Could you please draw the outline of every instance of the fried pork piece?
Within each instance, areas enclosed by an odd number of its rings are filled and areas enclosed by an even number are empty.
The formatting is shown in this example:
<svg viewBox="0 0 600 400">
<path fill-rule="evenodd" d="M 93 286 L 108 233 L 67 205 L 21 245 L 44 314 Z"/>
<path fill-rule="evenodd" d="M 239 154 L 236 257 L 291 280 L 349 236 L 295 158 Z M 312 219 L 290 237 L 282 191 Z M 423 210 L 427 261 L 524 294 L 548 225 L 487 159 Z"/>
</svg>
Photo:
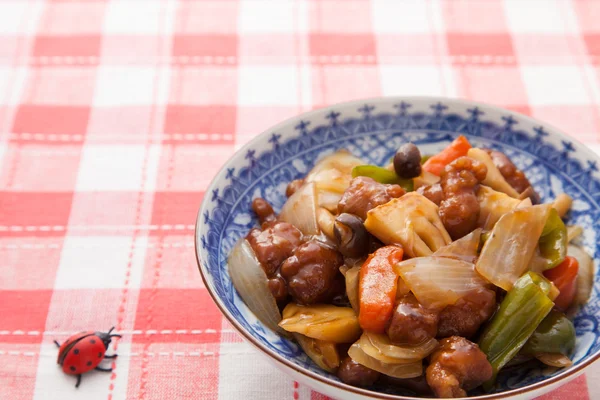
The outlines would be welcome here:
<svg viewBox="0 0 600 400">
<path fill-rule="evenodd" d="M 434 311 L 424 308 L 417 300 L 411 292 L 396 301 L 394 308 L 394 312 L 386 331 L 392 343 L 400 345 L 418 345 L 436 336 L 438 328 L 438 313 Z"/>
<path fill-rule="evenodd" d="M 338 376 L 343 382 L 353 386 L 366 387 L 373 385 L 379 378 L 381 374 L 380 373 L 360 364 L 356 362 L 350 357 L 346 357 L 341 363 L 337 373 Z"/>
<path fill-rule="evenodd" d="M 266 273 L 269 277 L 275 274 L 280 265 L 289 257 L 297 246 L 301 243 L 302 237 L 302 233 L 295 227 L 287 222 L 276 221 L 267 221 L 262 225 L 261 229 L 255 228 L 250 231 L 246 237 Z"/>
<path fill-rule="evenodd" d="M 462 337 L 453 336 L 440 341 L 438 349 L 431 355 L 430 363 L 426 371 L 427 382 L 437 397 L 442 398 L 454 398 L 466 396 L 468 390 L 475 388 L 492 377 L 492 367 L 486 356 L 477 345 Z"/>
<path fill-rule="evenodd" d="M 246 237 L 256 256 L 268 278 L 268 287 L 278 303 L 284 302 L 288 297 L 288 293 L 286 283 L 282 276 L 277 272 L 280 266 L 292 253 L 297 246 L 301 244 L 303 237 L 302 233 L 294 226 L 286 222 L 278 221 L 271 205 L 265 200 L 261 198 L 253 199 L 252 206 L 261 223 L 261 228 L 255 228 L 250 231 Z"/>
<path fill-rule="evenodd" d="M 446 229 L 453 240 L 459 239 L 472 231 L 476 228 L 479 217 L 480 206 L 476 194 L 480 183 L 484 180 L 488 170 L 484 164 L 469 157 L 460 157 L 445 167 L 444 171 L 442 172 L 440 184 L 444 195 L 444 200 L 440 203 L 439 210 L 440 217 Z"/>
<path fill-rule="evenodd" d="M 291 256 L 281 265 L 280 273 L 287 282 L 289 293 L 297 303 L 306 305 L 329 301 L 343 290 L 343 277 L 339 271 L 339 267 L 343 264 L 343 257 L 337 250 L 315 239 L 311 239 L 296 248 Z"/>
<path fill-rule="evenodd" d="M 524 173 L 516 167 L 508 157 L 503 153 L 499 151 L 488 149 L 484 149 L 490 156 L 494 164 L 508 183 L 519 193 L 522 194 L 526 191 L 529 193 L 529 197 L 534 205 L 540 203 L 540 198 L 531 185 Z"/>
<path fill-rule="evenodd" d="M 258 217 L 261 224 L 266 222 L 273 221 L 277 218 L 272 207 L 265 199 L 261 198 L 255 198 L 252 203 L 252 208 L 254 212 Z"/>
<path fill-rule="evenodd" d="M 424 196 L 434 203 L 439 206 L 442 201 L 444 197 L 442 188 L 439 183 L 435 183 L 435 184 L 423 186 L 419 187 L 416 191 Z"/>
<path fill-rule="evenodd" d="M 400 197 L 406 193 L 399 185 L 391 184 L 382 184 L 377 182 L 371 178 L 362 176 L 353 179 L 348 188 L 344 193 L 338 205 L 338 213 L 348 213 L 356 215 L 363 219 L 366 219 L 368 211 L 382 204 L 388 203 L 391 199 Z"/>
<path fill-rule="evenodd" d="M 481 325 L 489 319 L 496 309 L 496 295 L 494 291 L 485 288 L 481 288 L 472 292 L 460 299 L 453 305 L 448 306 L 441 311 L 439 318 L 437 337 L 442 338 L 452 336 L 460 336 L 470 338 L 476 333 Z"/>
</svg>

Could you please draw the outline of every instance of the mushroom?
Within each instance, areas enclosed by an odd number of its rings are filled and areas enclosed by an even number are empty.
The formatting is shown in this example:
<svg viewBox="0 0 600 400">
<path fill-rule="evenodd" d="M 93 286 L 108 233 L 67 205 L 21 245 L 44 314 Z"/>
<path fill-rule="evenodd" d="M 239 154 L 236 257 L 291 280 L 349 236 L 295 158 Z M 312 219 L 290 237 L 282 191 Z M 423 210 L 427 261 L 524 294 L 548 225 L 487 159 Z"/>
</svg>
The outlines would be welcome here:
<svg viewBox="0 0 600 400">
<path fill-rule="evenodd" d="M 399 177 L 407 179 L 414 178 L 421 174 L 421 155 L 419 149 L 412 143 L 407 143 L 400 147 L 395 154 L 393 161 L 394 170 Z"/>
<path fill-rule="evenodd" d="M 341 213 L 335 220 L 333 227 L 334 236 L 340 252 L 344 256 L 353 258 L 360 257 L 368 253 L 370 241 L 369 234 L 365 228 L 361 219 L 353 214 L 345 213 Z"/>
</svg>

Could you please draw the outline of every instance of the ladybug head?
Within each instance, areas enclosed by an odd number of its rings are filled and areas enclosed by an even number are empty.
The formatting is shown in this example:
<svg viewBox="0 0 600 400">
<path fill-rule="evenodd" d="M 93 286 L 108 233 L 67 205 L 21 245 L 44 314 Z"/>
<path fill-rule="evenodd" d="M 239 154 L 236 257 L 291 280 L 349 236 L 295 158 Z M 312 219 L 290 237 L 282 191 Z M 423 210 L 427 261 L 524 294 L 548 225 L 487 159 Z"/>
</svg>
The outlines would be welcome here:
<svg viewBox="0 0 600 400">
<path fill-rule="evenodd" d="M 121 338 L 122 336 L 118 334 L 112 334 L 110 333 L 114 330 L 114 326 L 107 332 L 96 332 L 96 335 L 101 339 L 104 344 L 104 345 L 107 350 L 109 346 L 113 337 L 117 337 Z"/>
</svg>

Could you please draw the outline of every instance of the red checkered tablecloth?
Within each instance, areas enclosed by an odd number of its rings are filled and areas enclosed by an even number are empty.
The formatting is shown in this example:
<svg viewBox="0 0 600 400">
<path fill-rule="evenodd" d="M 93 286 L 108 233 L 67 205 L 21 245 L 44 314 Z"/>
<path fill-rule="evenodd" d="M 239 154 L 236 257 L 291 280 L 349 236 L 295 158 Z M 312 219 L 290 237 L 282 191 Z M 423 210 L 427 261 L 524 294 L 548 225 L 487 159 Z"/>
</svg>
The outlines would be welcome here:
<svg viewBox="0 0 600 400">
<path fill-rule="evenodd" d="M 600 152 L 600 0 L 477 0 L 471 1 L 413 0 L 213 0 L 84 0 L 78 1 L 0 0 L 0 399 L 268 399 L 325 399 L 283 375 L 243 343 L 214 306 L 198 274 L 193 247 L 193 226 L 198 207 L 211 178 L 234 151 L 274 123 L 310 109 L 352 99 L 389 95 L 439 95 L 484 101 L 539 117 Z M 119 355 L 112 374 L 96 372 L 85 375 L 80 388 L 56 366 L 55 339 L 63 342 L 70 333 L 84 329 L 107 329 L 114 325 L 124 337 L 115 344 Z M 600 364 L 543 399 L 600 399 Z"/>
</svg>

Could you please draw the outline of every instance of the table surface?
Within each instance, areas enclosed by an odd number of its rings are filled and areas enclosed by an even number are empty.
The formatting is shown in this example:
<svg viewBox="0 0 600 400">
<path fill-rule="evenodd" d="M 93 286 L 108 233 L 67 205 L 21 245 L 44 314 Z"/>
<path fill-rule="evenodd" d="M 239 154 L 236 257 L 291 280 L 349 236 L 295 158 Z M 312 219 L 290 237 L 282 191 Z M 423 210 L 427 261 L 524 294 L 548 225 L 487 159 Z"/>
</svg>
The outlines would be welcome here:
<svg viewBox="0 0 600 400">
<path fill-rule="evenodd" d="M 8 399 L 252 399 L 325 399 L 279 372 L 244 344 L 215 308 L 198 274 L 193 249 L 193 223 L 209 180 L 234 151 L 274 123 L 307 110 L 346 100 L 386 95 L 439 95 L 484 101 L 540 118 L 600 152 L 600 1 L 558 0 L 394 1 L 377 0 L 267 1 L 247 0 L 197 1 L 181 0 L 82 1 L 4 0 L 0 2 L 0 399 Z M 70 333 L 83 329 L 106 330 L 114 325 L 124 337 L 114 345 L 119 355 L 112 374 L 96 372 L 84 376 L 80 389 L 74 389 L 75 378 L 61 374 L 52 340 L 64 341 Z M 594 365 L 582 376 L 543 399 L 600 398 L 600 365 Z"/>
</svg>

